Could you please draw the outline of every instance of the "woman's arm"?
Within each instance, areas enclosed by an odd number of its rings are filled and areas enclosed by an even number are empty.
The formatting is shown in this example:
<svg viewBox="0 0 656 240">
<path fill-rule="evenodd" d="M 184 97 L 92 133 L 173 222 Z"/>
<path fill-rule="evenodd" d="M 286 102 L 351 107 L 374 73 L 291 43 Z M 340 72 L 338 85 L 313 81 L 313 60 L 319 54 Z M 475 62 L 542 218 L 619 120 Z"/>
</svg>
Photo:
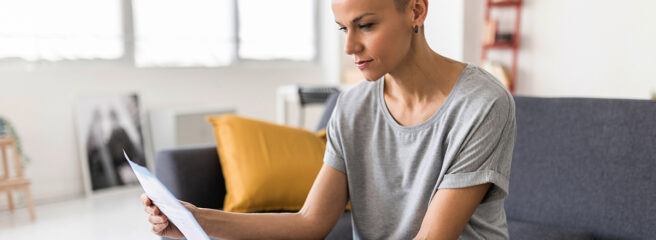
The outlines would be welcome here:
<svg viewBox="0 0 656 240">
<path fill-rule="evenodd" d="M 464 188 L 454 189 L 439 189 L 434 196 L 425 215 L 418 233 L 414 239 L 458 239 L 465 227 L 467 223 L 482 200 L 490 186 L 490 183 Z"/>
<path fill-rule="evenodd" d="M 204 230 L 212 237 L 224 239 L 260 239 L 264 238 L 271 239 L 318 239 L 323 238 L 328 234 L 344 211 L 348 197 L 347 180 L 345 174 L 329 166 L 324 164 L 315 181 L 301 210 L 296 213 L 233 213 L 217 210 L 191 207 L 193 213 Z M 179 232 L 173 225 L 169 225 L 165 216 L 156 214 L 148 219 L 153 225 L 153 231 L 160 235 L 178 237 Z M 147 204 L 145 212 L 154 213 L 160 212 L 153 204 L 151 209 Z"/>
</svg>

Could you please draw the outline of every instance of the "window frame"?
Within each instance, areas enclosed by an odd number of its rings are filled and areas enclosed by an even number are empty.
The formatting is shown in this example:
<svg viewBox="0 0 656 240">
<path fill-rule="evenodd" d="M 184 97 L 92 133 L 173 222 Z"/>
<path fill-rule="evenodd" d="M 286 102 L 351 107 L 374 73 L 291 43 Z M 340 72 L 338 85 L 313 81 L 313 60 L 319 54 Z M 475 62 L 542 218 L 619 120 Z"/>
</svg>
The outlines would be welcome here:
<svg viewBox="0 0 656 240">
<path fill-rule="evenodd" d="M 120 68 L 149 69 L 216 69 L 236 67 L 241 67 L 248 68 L 253 67 L 257 68 L 264 67 L 283 68 L 305 66 L 316 66 L 320 64 L 321 55 L 323 54 L 321 46 L 322 42 L 320 37 L 321 33 L 320 14 L 320 0 L 308 0 L 313 2 L 314 32 L 313 30 L 315 54 L 313 58 L 307 60 L 275 59 L 266 60 L 258 59 L 241 58 L 239 55 L 239 48 L 240 44 L 239 37 L 239 21 L 238 0 L 231 0 L 233 4 L 234 32 L 235 44 L 231 63 L 223 66 L 158 66 L 136 67 L 136 55 L 133 8 L 132 0 L 120 0 L 121 8 L 120 6 L 121 21 L 123 36 L 122 40 L 123 44 L 123 53 L 120 58 L 112 59 L 84 59 L 52 61 L 40 59 L 32 61 L 25 60 L 20 58 L 4 58 L 0 59 L 0 70 L 18 68 L 22 68 L 26 71 L 32 71 L 36 69 L 53 70 L 59 67 L 63 67 L 74 66 L 82 64 L 93 69 Z"/>
<path fill-rule="evenodd" d="M 233 56 L 234 63 L 238 63 L 255 64 L 265 62 L 277 62 L 281 63 L 290 62 L 294 63 L 301 62 L 318 62 L 320 58 L 321 50 L 320 52 L 321 41 L 319 37 L 321 33 L 320 14 L 320 8 L 319 6 L 320 0 L 305 0 L 307 1 L 311 1 L 313 5 L 314 29 L 313 36 L 314 34 L 315 53 L 313 58 L 308 60 L 300 60 L 280 59 L 262 60 L 245 58 L 241 58 L 239 53 L 240 49 L 239 32 L 240 28 L 239 19 L 239 13 L 238 4 L 239 0 L 232 0 L 234 8 L 234 19 L 235 27 L 234 25 L 235 46 L 236 48 L 234 52 L 236 56 Z"/>
</svg>

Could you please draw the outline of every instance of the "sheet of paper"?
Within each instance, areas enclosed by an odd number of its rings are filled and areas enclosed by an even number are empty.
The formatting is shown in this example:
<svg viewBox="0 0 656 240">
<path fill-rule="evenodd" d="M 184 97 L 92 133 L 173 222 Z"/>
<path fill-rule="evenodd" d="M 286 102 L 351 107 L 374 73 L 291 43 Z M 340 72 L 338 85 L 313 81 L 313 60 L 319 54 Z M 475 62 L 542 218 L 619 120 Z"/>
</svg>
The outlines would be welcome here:
<svg viewBox="0 0 656 240">
<path fill-rule="evenodd" d="M 210 240 L 210 239 L 193 216 L 193 214 L 181 204 L 167 188 L 146 168 L 132 162 L 124 151 L 124 155 L 134 172 L 146 194 L 154 203 L 182 233 L 188 240 Z"/>
</svg>

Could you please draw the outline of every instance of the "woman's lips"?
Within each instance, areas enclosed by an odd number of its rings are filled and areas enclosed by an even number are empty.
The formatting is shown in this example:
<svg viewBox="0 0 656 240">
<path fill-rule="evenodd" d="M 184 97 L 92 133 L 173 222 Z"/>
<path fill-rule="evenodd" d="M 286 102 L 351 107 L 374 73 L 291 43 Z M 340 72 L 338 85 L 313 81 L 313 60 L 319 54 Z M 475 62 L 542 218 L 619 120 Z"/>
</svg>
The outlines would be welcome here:
<svg viewBox="0 0 656 240">
<path fill-rule="evenodd" d="M 357 65 L 360 70 L 361 70 L 367 67 L 372 60 L 373 62 L 373 59 L 369 60 L 360 61 L 356 62 Z"/>
</svg>

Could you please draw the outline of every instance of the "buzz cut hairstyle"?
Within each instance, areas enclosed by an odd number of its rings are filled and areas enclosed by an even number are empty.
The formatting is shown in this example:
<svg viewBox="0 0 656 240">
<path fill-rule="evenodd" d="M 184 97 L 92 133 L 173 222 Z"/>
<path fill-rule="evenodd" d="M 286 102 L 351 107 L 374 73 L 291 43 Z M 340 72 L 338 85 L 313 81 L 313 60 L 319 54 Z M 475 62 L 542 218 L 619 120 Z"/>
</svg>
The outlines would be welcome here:
<svg viewBox="0 0 656 240">
<path fill-rule="evenodd" d="M 408 0 L 393 0 L 396 8 L 398 12 L 399 11 L 403 11 L 408 3 L 410 1 Z"/>
</svg>

